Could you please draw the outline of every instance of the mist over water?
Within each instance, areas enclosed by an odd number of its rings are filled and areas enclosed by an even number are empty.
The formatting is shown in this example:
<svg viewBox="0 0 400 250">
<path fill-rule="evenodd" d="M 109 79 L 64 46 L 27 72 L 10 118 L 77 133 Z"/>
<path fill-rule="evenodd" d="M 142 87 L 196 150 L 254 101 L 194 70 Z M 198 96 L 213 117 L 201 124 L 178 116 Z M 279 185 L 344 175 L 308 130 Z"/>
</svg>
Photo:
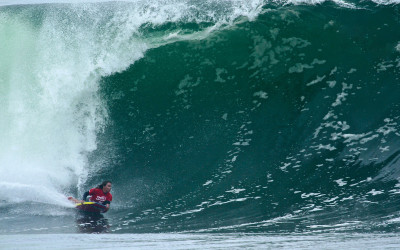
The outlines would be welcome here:
<svg viewBox="0 0 400 250">
<path fill-rule="evenodd" d="M 12 191 L 12 186 L 3 184 L 8 186 L 2 197 L 31 200 L 29 190 L 34 189 L 46 191 L 46 189 L 56 194 L 71 186 L 85 180 L 87 174 L 86 167 L 87 163 L 85 155 L 96 148 L 96 134 L 104 124 L 107 113 L 97 93 L 100 74 L 96 72 L 96 67 L 93 63 L 85 44 L 80 45 L 82 41 L 64 28 L 58 31 L 57 25 L 63 19 L 57 20 L 51 13 L 30 23 L 21 12 L 11 16 L 8 12 L 2 14 L 2 37 L 7 38 L 2 45 L 2 97 L 4 104 L 1 111 L 1 116 L 6 119 L 1 119 L 1 164 L 2 175 L 7 182 L 17 184 L 19 189 L 26 188 L 25 192 L 27 197 L 16 196 Z M 33 201 L 40 201 L 40 197 L 35 197 Z"/>
<path fill-rule="evenodd" d="M 192 1 L 165 0 L 113 2 L 40 1 L 1 2 L 0 13 L 0 171 L 1 220 L 16 224 L 11 230 L 0 225 L 0 233 L 32 232 L 74 232 L 71 204 L 64 198 L 70 195 L 78 197 L 85 191 L 105 179 L 112 179 L 114 200 L 107 216 L 112 224 L 110 231 L 120 233 L 145 232 L 228 232 L 395 231 L 400 217 L 397 208 L 399 189 L 399 111 L 400 27 L 398 1 Z"/>
</svg>

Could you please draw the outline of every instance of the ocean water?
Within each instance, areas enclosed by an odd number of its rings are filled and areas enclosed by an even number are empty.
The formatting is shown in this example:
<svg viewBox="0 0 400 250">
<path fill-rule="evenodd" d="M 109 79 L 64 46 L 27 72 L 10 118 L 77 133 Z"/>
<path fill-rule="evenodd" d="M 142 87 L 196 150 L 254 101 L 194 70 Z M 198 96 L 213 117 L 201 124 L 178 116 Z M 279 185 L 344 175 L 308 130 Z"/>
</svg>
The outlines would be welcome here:
<svg viewBox="0 0 400 250">
<path fill-rule="evenodd" d="M 11 248 L 18 238 L 27 239 L 20 244 L 36 241 L 39 245 L 14 245 L 15 248 L 34 247 L 52 247 L 54 242 L 86 241 L 87 233 L 104 233 L 108 243 L 122 242 L 120 246 L 152 247 L 186 248 L 205 247 L 295 247 L 299 248 L 345 246 L 396 247 L 400 223 L 400 3 L 396 0 L 297 0 L 228 0 L 82 1 L 0 0 L 0 231 L 1 247 Z M 113 182 L 111 211 L 95 218 L 79 215 L 67 200 L 67 196 L 77 197 L 106 179 Z"/>
<path fill-rule="evenodd" d="M 347 249 L 396 249 L 400 246 L 398 238 L 398 234 L 388 234 L 384 235 L 380 234 L 335 234 L 309 235 L 285 235 L 245 234 L 180 234 L 163 233 L 159 234 L 91 234 L 87 235 L 65 234 L 36 234 L 22 235 L 0 236 L 0 247 L 7 249 L 97 249 L 101 248 L 124 249 L 230 249 L 340 249 L 344 247 Z"/>
</svg>

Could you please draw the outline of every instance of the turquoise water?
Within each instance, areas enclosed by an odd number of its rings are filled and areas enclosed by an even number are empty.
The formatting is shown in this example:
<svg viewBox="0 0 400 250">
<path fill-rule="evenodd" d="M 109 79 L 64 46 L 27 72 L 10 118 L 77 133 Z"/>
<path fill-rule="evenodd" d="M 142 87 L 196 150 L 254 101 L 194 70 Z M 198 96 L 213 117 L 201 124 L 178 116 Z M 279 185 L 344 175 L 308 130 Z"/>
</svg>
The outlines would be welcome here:
<svg viewBox="0 0 400 250">
<path fill-rule="evenodd" d="M 353 249 L 391 249 L 399 247 L 398 234 L 333 234 L 311 235 L 274 235 L 252 234 L 170 234 L 117 234 L 101 235 L 95 234 L 87 235 L 65 234 L 37 234 L 5 236 L 0 236 L 0 246 L 9 249 L 55 249 L 95 249 L 102 248 L 125 249 L 211 249 L 277 249 L 336 249 L 340 248 Z"/>
<path fill-rule="evenodd" d="M 399 1 L 190 1 L 166 0 L 160 1 L 94 2 L 90 3 L 39 1 L 4 2 L 0 9 L 0 139 L 0 234 L 60 234 L 102 232 L 131 234 L 142 233 L 186 233 L 222 233 L 346 233 L 398 233 L 399 220 L 399 172 L 400 14 Z M 79 196 L 105 179 L 113 180 L 113 208 L 95 225 L 82 221 L 65 196 Z"/>
</svg>

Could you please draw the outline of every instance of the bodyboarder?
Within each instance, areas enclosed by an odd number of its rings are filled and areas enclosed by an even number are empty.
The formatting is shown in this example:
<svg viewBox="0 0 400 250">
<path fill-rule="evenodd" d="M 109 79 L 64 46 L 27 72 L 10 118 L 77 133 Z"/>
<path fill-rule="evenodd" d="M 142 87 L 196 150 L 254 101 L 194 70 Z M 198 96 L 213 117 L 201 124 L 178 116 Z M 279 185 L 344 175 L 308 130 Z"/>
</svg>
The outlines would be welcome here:
<svg viewBox="0 0 400 250">
<path fill-rule="evenodd" d="M 89 201 L 96 202 L 102 204 L 106 206 L 106 208 L 105 212 L 109 210 L 111 201 L 112 201 L 112 196 L 110 192 L 110 191 L 112 187 L 112 182 L 110 181 L 103 181 L 102 183 L 95 188 L 93 188 L 88 191 L 84 193 L 82 201 L 72 197 L 68 197 L 68 200 L 72 201 L 76 203 L 81 203 L 85 202 L 87 197 L 90 195 Z"/>
</svg>

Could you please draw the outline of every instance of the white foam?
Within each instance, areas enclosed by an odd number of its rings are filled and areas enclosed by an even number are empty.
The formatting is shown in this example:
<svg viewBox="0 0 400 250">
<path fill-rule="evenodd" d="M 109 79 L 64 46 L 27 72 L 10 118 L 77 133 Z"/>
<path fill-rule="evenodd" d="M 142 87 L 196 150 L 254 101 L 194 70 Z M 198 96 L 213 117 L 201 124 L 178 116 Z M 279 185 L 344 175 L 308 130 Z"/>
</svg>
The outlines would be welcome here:
<svg viewBox="0 0 400 250">
<path fill-rule="evenodd" d="M 51 204 L 58 205 L 66 207 L 74 207 L 74 205 L 70 202 L 65 197 L 55 190 L 48 189 L 47 187 L 38 185 L 31 185 L 16 183 L 4 182 L 0 182 L 0 193 L 2 200 L 6 200 L 10 202 L 15 202 L 34 201 L 32 202 Z"/>
<path fill-rule="evenodd" d="M 372 190 L 367 193 L 367 194 L 371 194 L 373 196 L 379 195 L 385 193 L 383 191 L 379 191 L 379 190 L 372 189 Z"/>
<path fill-rule="evenodd" d="M 232 189 L 224 192 L 228 192 L 232 193 L 237 194 L 246 190 L 247 189 L 240 189 L 238 188 L 236 189 L 232 187 Z"/>
<path fill-rule="evenodd" d="M 274 2 L 280 2 L 286 4 L 292 4 L 299 5 L 303 4 L 312 5 L 316 5 L 321 4 L 327 2 L 332 2 L 338 5 L 339 6 L 347 8 L 356 8 L 356 6 L 354 4 L 347 1 L 341 0 L 279 0 Z"/>
<path fill-rule="evenodd" d="M 400 0 L 371 0 L 375 3 L 383 5 L 399 4 L 400 2 Z"/>
<path fill-rule="evenodd" d="M 273 0 L 273 2 L 284 5 L 292 4 L 295 5 L 317 5 L 322 4 L 327 2 L 331 2 L 334 3 L 339 6 L 345 8 L 355 9 L 359 8 L 358 5 L 348 0 Z M 400 0 L 368 0 L 371 2 L 381 5 L 390 5 L 399 4 Z"/>
<path fill-rule="evenodd" d="M 36 4 L 55 3 L 78 3 L 83 1 L 77 0 L 3 0 L 0 2 L 0 6 L 15 5 L 31 5 Z M 94 3 L 97 2 L 104 2 L 106 1 L 92 0 L 87 0 L 83 2 L 85 2 L 89 3 L 90 2 Z"/>
<path fill-rule="evenodd" d="M 340 187 L 343 186 L 347 185 L 347 182 L 342 179 L 337 179 L 339 180 L 335 180 L 335 181 Z"/>
</svg>

